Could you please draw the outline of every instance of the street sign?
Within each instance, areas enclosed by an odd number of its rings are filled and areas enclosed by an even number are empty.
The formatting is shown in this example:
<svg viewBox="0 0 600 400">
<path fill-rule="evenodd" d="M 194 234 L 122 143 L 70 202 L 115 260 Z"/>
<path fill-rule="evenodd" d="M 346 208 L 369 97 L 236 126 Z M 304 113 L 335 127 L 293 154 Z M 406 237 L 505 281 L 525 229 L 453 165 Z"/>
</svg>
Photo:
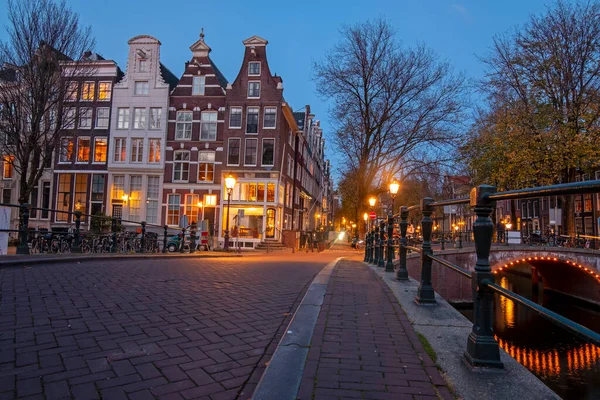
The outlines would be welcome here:
<svg viewBox="0 0 600 400">
<path fill-rule="evenodd" d="M 372 211 L 369 214 L 369 218 L 372 219 L 376 219 L 376 213 Z"/>
</svg>

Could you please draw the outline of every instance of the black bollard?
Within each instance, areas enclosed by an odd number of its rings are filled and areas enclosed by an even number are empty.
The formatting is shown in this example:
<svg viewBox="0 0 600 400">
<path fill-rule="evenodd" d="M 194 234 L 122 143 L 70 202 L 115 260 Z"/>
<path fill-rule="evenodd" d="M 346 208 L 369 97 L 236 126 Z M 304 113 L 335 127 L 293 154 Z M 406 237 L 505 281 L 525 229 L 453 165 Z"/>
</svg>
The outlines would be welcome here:
<svg viewBox="0 0 600 400">
<path fill-rule="evenodd" d="M 190 253 L 194 253 L 195 252 L 196 242 L 196 223 L 192 223 L 191 227 L 190 240 Z"/>
<path fill-rule="evenodd" d="M 394 220 L 393 215 L 389 213 L 387 221 L 387 236 L 388 234 L 387 243 L 387 261 L 385 267 L 385 272 L 394 272 L 393 258 L 394 258 L 393 238 Z"/>
<path fill-rule="evenodd" d="M 75 230 L 74 243 L 72 247 L 71 248 L 71 252 L 74 253 L 80 253 L 82 252 L 81 245 L 81 236 L 80 232 L 81 216 L 82 215 L 81 211 L 76 211 L 74 212 L 75 218 Z"/>
<path fill-rule="evenodd" d="M 380 235 L 379 245 L 380 249 L 379 250 L 379 257 L 377 266 L 382 268 L 385 267 L 385 256 L 384 252 L 386 240 L 385 239 L 385 222 L 383 219 L 380 223 L 379 228 L 379 237 Z"/>
<path fill-rule="evenodd" d="M 16 254 L 30 254 L 28 243 L 28 230 L 29 216 L 30 204 L 25 203 L 20 206 L 19 211 L 19 231 L 20 241 L 18 247 L 17 245 Z"/>
<path fill-rule="evenodd" d="M 184 253 L 185 236 L 186 230 L 184 227 L 182 230 L 182 236 L 181 240 L 179 244 L 180 246 L 180 253 Z"/>
<path fill-rule="evenodd" d="M 400 210 L 400 232 L 401 236 L 400 240 L 399 259 L 399 268 L 396 275 L 396 280 L 406 281 L 409 279 L 408 274 L 406 262 L 407 262 L 407 251 L 406 247 L 407 243 L 407 236 L 406 238 L 408 223 L 408 209 L 406 206 L 402 206 Z"/>
<path fill-rule="evenodd" d="M 168 237 L 167 239 L 168 231 L 168 226 L 166 225 L 164 225 L 164 231 L 163 244 L 163 248 L 162 253 L 167 253 L 167 243 Z"/>
<path fill-rule="evenodd" d="M 117 220 L 116 218 L 112 218 L 111 223 L 112 240 L 111 249 L 111 253 L 116 253 L 118 248 L 117 245 Z"/>
<path fill-rule="evenodd" d="M 431 269 L 432 265 L 432 259 L 428 256 L 433 254 L 431 246 L 431 235 L 433 222 L 430 215 L 433 213 L 433 208 L 430 204 L 434 202 L 432 198 L 424 198 L 421 202 L 421 209 L 423 216 L 421 223 L 423 239 L 421 258 L 421 280 L 415 300 L 417 304 L 424 305 L 431 305 L 436 304 L 435 295 L 431 280 L 432 278 L 432 273 Z"/>
<path fill-rule="evenodd" d="M 146 223 L 147 222 L 143 221 L 141 223 L 141 231 L 142 229 L 141 235 L 140 248 L 139 253 L 143 253 L 145 252 L 146 244 Z"/>
</svg>

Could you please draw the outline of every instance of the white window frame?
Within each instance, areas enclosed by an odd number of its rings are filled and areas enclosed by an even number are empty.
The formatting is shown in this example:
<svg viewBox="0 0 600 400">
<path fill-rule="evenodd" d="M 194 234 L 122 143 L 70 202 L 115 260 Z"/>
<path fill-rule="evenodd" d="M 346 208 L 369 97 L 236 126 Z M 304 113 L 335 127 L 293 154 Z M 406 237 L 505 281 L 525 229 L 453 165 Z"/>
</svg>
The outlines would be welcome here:
<svg viewBox="0 0 600 400">
<path fill-rule="evenodd" d="M 66 122 L 63 124 L 65 129 L 75 129 L 76 120 L 77 120 L 76 112 L 76 108 L 75 107 L 71 107 L 66 110 L 65 114 L 65 118 Z"/>
<path fill-rule="evenodd" d="M 197 183 L 214 183 L 215 167 L 216 155 L 214 151 L 200 151 L 198 154 L 198 170 Z M 203 164 L 208 165 L 212 165 L 212 172 L 213 180 L 200 180 L 201 165 Z M 202 159 L 203 155 L 212 155 L 212 160 L 210 159 L 211 157 L 209 156 L 208 159 Z M 207 174 L 206 166 L 203 172 Z"/>
<path fill-rule="evenodd" d="M 153 164 L 160 163 L 161 157 L 162 157 L 161 152 L 161 139 L 159 138 L 149 138 L 148 153 L 148 162 L 149 164 Z M 151 160 L 151 155 L 156 153 L 155 148 L 156 147 L 155 143 L 158 143 L 158 159 Z"/>
<path fill-rule="evenodd" d="M 203 75 L 195 75 L 197 76 L 193 76 L 192 83 L 192 95 L 196 96 L 197 95 L 205 95 L 206 81 L 206 77 Z"/>
<path fill-rule="evenodd" d="M 60 138 L 60 145 L 58 153 L 58 163 L 61 164 L 68 164 L 73 162 L 73 157 L 76 156 L 75 147 L 74 137 L 70 136 L 65 136 Z M 73 149 L 71 159 L 69 160 L 63 160 L 63 154 L 66 155 L 67 153 L 65 150 L 67 149 L 63 146 L 66 142 L 67 146 L 70 141 Z"/>
<path fill-rule="evenodd" d="M 174 182 L 185 183 L 189 182 L 190 160 L 190 152 L 186 150 L 175 150 L 173 156 L 173 177 L 172 181 Z M 177 164 L 181 164 L 180 179 L 176 179 Z M 183 168 L 186 163 L 187 167 L 186 174 L 187 172 L 187 178 L 183 180 L 183 174 L 184 170 Z M 177 161 L 177 155 L 187 155 L 187 160 L 182 159 Z"/>
<path fill-rule="evenodd" d="M 261 89 L 261 82 L 259 81 L 248 81 L 247 98 L 250 99 L 260 99 Z M 250 92 L 251 84 L 257 84 L 258 86 L 258 96 L 250 96 Z"/>
<path fill-rule="evenodd" d="M 96 117 L 95 128 L 105 129 L 109 129 L 110 115 L 110 108 L 108 107 L 99 107 L 97 108 L 96 109 Z M 100 115 L 102 112 L 106 112 L 106 116 L 101 119 L 105 121 L 105 125 L 100 125 L 99 123 L 100 119 Z"/>
<path fill-rule="evenodd" d="M 162 117 L 162 108 L 160 107 L 150 107 L 149 114 L 148 128 L 153 130 L 157 130 L 161 129 L 162 123 L 161 119 Z M 157 112 L 156 118 L 153 116 L 154 112 Z"/>
<path fill-rule="evenodd" d="M 117 137 L 110 140 L 114 141 L 114 152 L 113 161 L 116 163 L 125 163 L 127 159 L 127 139 L 124 137 Z M 123 149 L 125 150 L 123 159 L 121 157 L 122 151 Z"/>
<path fill-rule="evenodd" d="M 80 107 L 79 109 L 78 124 L 78 129 L 91 129 L 93 124 L 93 111 L 92 107 Z M 86 116 L 85 120 L 89 122 L 87 126 L 82 125 L 82 121 L 84 120 L 84 115 Z"/>
<path fill-rule="evenodd" d="M 193 115 L 193 111 L 184 110 L 180 110 L 182 111 L 177 111 L 176 116 L 175 140 L 192 140 Z M 189 126 L 189 138 L 187 134 L 186 126 L 190 125 Z M 189 116 L 189 120 L 183 118 L 184 115 Z M 182 126 L 181 135 L 180 134 L 179 126 Z M 179 117 L 182 116 L 182 119 Z"/>
<path fill-rule="evenodd" d="M 248 64 L 248 76 L 260 76 L 261 74 L 261 62 L 257 61 L 250 61 Z M 252 74 L 251 71 L 251 65 L 258 65 L 258 73 L 256 74 Z"/>
<path fill-rule="evenodd" d="M 239 106 L 232 106 L 231 108 L 230 106 L 229 121 L 229 128 L 232 129 L 241 129 L 243 125 L 243 107 Z M 233 110 L 236 110 L 236 115 L 238 110 L 239 110 L 240 121 L 239 126 L 235 126 L 231 125 L 231 117 L 234 113 Z"/>
<path fill-rule="evenodd" d="M 91 149 L 92 145 L 91 137 L 89 136 L 78 136 L 77 139 L 77 145 L 75 157 L 75 163 L 80 164 L 89 164 L 92 159 L 92 153 Z M 80 160 L 79 157 L 80 144 L 80 140 L 84 140 L 85 139 L 89 140 L 88 141 L 88 160 Z"/>
<path fill-rule="evenodd" d="M 81 95 L 80 100 L 83 101 L 93 101 L 95 100 L 96 82 L 94 81 L 84 81 L 81 86 Z M 91 94 L 91 98 L 86 99 L 84 96 L 85 88 L 90 86 L 91 85 L 92 87 Z M 90 93 L 88 89 L 88 98 Z"/>
<path fill-rule="evenodd" d="M 135 130 L 145 130 L 147 127 L 147 111 L 145 107 L 134 107 L 133 109 L 134 113 L 133 118 L 133 127 L 131 127 Z"/>
<path fill-rule="evenodd" d="M 112 82 L 110 81 L 102 81 L 98 82 L 98 93 L 97 100 L 102 102 L 106 101 L 110 101 L 112 97 Z M 100 95 L 101 91 L 101 87 L 103 84 L 107 84 L 109 88 L 109 90 L 105 93 L 108 93 L 108 97 L 104 99 L 102 99 Z"/>
<path fill-rule="evenodd" d="M 274 167 L 275 163 L 275 138 L 263 138 L 262 140 L 261 153 L 261 166 L 270 167 Z M 273 163 L 271 164 L 263 164 L 264 156 L 264 147 L 265 141 L 271 141 L 273 144 Z"/>
<path fill-rule="evenodd" d="M 157 224 L 159 219 L 159 202 L 161 193 L 160 192 L 160 176 L 150 175 L 147 178 L 147 183 L 146 196 L 147 200 L 146 213 L 146 222 L 151 223 Z"/>
<path fill-rule="evenodd" d="M 145 80 L 146 81 L 142 80 L 143 81 L 135 81 L 134 84 L 134 95 L 137 96 L 145 96 L 149 95 L 149 81 Z"/>
<path fill-rule="evenodd" d="M 246 122 L 245 133 L 249 135 L 258 135 L 258 129 L 260 125 L 260 107 L 256 106 L 251 106 L 246 108 Z M 252 115 L 256 114 L 257 118 L 256 125 L 256 132 L 248 132 L 248 119 L 251 114 L 250 111 L 255 109 L 257 111 L 256 113 L 252 113 Z"/>
<path fill-rule="evenodd" d="M 130 121 L 130 108 L 126 107 L 119 107 L 118 109 L 117 107 L 118 113 L 117 120 L 116 129 L 121 129 L 125 130 L 129 129 Z"/>
<path fill-rule="evenodd" d="M 150 64 L 148 59 L 146 58 L 138 58 L 138 65 L 137 72 L 142 73 L 148 73 Z M 143 65 L 146 68 L 142 68 Z"/>
<path fill-rule="evenodd" d="M 263 129 L 276 129 L 277 123 L 277 107 L 275 106 L 265 106 L 263 109 Z M 270 127 L 266 126 L 265 123 L 267 121 L 266 117 L 267 113 L 267 110 L 273 110 L 274 108 L 274 114 L 273 112 L 274 118 L 274 125 Z"/>
<path fill-rule="evenodd" d="M 130 162 L 133 164 L 137 164 L 145 162 L 143 156 L 144 150 L 144 138 L 131 138 L 131 157 Z"/>
<path fill-rule="evenodd" d="M 202 111 L 201 114 L 200 141 L 215 141 L 217 138 L 217 127 L 218 113 L 215 111 Z M 203 129 L 205 125 L 209 125 L 214 128 L 214 137 L 203 137 L 204 133 L 204 129 Z"/>
<path fill-rule="evenodd" d="M 108 158 L 108 137 L 107 137 L 98 136 L 93 139 L 94 148 L 92 156 L 92 163 L 97 164 L 103 164 L 107 162 Z M 106 153 L 105 155 L 106 159 L 102 161 L 96 161 L 95 159 L 96 151 L 96 147 L 98 142 L 104 142 L 106 146 Z"/>
<path fill-rule="evenodd" d="M 227 165 L 230 166 L 238 166 L 240 165 L 241 157 L 241 138 L 230 138 L 228 139 L 227 156 Z M 229 157 L 231 145 L 229 144 L 233 141 L 238 141 L 238 163 L 234 164 L 230 163 Z"/>
<path fill-rule="evenodd" d="M 181 195 L 177 193 L 170 193 L 167 197 L 167 203 L 165 221 L 167 225 L 172 226 L 178 226 L 181 218 Z M 170 211 L 176 208 L 177 210 L 177 221 L 169 221 L 171 216 Z M 177 201 L 171 202 L 171 198 L 176 199 L 177 197 Z"/>
<path fill-rule="evenodd" d="M 67 92 L 66 97 L 66 101 L 71 102 L 77 101 L 78 97 L 79 86 L 79 82 L 77 81 L 69 81 L 67 84 L 67 89 L 66 87 Z"/>
<path fill-rule="evenodd" d="M 256 138 L 246 138 L 245 140 L 244 155 L 244 166 L 257 166 L 258 164 L 258 139 Z M 256 144 L 255 149 L 255 160 L 253 164 L 251 163 L 247 163 L 247 158 L 248 142 L 253 140 Z"/>
</svg>

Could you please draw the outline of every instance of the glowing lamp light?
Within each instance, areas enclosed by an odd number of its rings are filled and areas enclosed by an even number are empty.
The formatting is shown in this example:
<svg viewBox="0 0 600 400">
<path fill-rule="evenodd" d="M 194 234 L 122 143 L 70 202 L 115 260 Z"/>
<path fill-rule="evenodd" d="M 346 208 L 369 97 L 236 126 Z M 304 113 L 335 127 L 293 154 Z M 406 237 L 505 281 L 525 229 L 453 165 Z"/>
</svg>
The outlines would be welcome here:
<svg viewBox="0 0 600 400">
<path fill-rule="evenodd" d="M 369 205 L 372 207 L 374 207 L 376 203 L 376 198 L 374 197 L 370 197 L 368 201 L 369 201 Z"/>
<path fill-rule="evenodd" d="M 226 178 L 225 179 L 225 185 L 228 191 L 229 190 L 233 190 L 234 187 L 236 182 L 236 180 L 231 174 Z"/>
<path fill-rule="evenodd" d="M 200 201 L 198 201 L 197 206 L 198 208 L 202 208 L 203 207 L 203 203 Z"/>
<path fill-rule="evenodd" d="M 127 196 L 129 195 L 123 194 L 125 195 L 121 195 L 123 196 L 121 197 L 124 202 L 126 203 L 129 197 Z"/>
<path fill-rule="evenodd" d="M 394 180 L 393 182 L 389 184 L 389 189 L 391 194 L 394 196 L 398 193 L 400 184 L 396 181 Z"/>
<path fill-rule="evenodd" d="M 364 221 L 366 222 L 368 221 L 369 215 L 366 213 L 364 213 L 363 216 Z"/>
</svg>

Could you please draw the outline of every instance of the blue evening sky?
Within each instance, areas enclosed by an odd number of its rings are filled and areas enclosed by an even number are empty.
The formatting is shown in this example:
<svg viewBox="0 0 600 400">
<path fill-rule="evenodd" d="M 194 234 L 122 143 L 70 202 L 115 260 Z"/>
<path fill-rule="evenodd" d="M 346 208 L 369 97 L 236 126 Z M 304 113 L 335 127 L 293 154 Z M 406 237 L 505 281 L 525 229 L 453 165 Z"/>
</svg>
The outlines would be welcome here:
<svg viewBox="0 0 600 400">
<path fill-rule="evenodd" d="M 408 46 L 422 41 L 432 48 L 440 57 L 449 61 L 456 69 L 475 79 L 483 77 L 483 66 L 478 57 L 487 54 L 493 36 L 525 22 L 530 14 L 543 12 L 546 5 L 552 5 L 552 0 L 382 0 L 358 1 L 352 0 L 290 1 L 286 2 L 266 0 L 252 2 L 239 0 L 217 1 L 118 0 L 67 0 L 68 4 L 81 15 L 81 22 L 92 27 L 97 43 L 96 51 L 108 59 L 114 59 L 124 71 L 126 66 L 127 40 L 134 36 L 147 33 L 162 41 L 161 61 L 178 76 L 182 73 L 184 64 L 191 56 L 189 46 L 197 40 L 201 28 L 205 28 L 206 42 L 212 49 L 211 57 L 231 83 L 237 76 L 244 49 L 241 41 L 255 34 L 269 40 L 267 51 L 271 70 L 284 78 L 284 96 L 296 110 L 310 103 L 313 112 L 325 128 L 325 135 L 329 135 L 328 102 L 316 95 L 312 75 L 312 62 L 323 57 L 339 38 L 338 29 L 343 24 L 350 24 L 370 18 L 385 16 L 397 30 L 398 39 Z M 0 25 L 4 26 L 7 21 L 6 11 L 0 11 Z M 6 0 L 0 0 L 0 10 L 6 10 Z M 6 39 L 5 29 L 1 29 L 0 39 Z M 327 148 L 328 156 L 334 155 L 330 144 Z"/>
</svg>

